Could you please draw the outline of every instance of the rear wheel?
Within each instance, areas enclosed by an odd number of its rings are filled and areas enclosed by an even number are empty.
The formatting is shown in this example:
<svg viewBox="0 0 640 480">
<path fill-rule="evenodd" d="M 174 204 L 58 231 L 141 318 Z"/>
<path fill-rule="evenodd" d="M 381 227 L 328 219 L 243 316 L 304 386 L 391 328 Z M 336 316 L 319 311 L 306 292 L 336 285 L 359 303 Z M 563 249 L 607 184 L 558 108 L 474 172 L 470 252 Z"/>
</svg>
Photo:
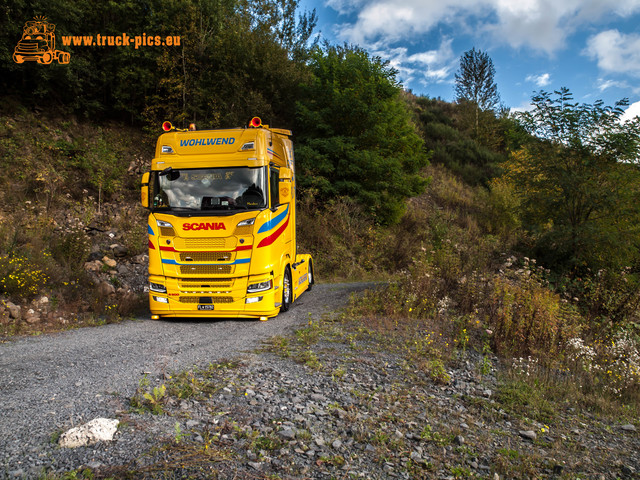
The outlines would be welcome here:
<svg viewBox="0 0 640 480">
<path fill-rule="evenodd" d="M 66 52 L 57 51 L 56 54 L 58 63 L 61 64 L 68 64 L 70 61 L 70 53 Z"/>
<path fill-rule="evenodd" d="M 281 312 L 285 312 L 289 310 L 292 302 L 292 289 L 291 272 L 289 266 L 286 266 L 283 280 L 282 297 L 282 301 L 280 309 Z"/>
</svg>

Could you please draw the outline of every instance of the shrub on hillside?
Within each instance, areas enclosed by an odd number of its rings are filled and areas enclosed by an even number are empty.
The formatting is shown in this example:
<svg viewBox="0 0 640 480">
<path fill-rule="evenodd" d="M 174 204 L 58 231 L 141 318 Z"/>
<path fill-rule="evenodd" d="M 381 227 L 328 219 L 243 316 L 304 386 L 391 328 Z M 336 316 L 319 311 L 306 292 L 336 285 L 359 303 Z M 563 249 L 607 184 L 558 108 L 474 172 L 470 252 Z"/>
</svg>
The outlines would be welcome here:
<svg viewBox="0 0 640 480">
<path fill-rule="evenodd" d="M 362 214 L 362 207 L 353 200 L 347 197 L 339 198 L 328 203 L 323 211 L 317 211 L 312 207 L 313 197 L 307 195 L 299 205 L 297 233 L 301 251 L 308 251 L 312 253 L 317 277 L 328 279 L 363 278 L 381 272 L 381 235 L 380 230 L 369 217 Z"/>
<path fill-rule="evenodd" d="M 605 341 L 585 342 L 581 337 L 575 337 L 568 340 L 566 345 L 567 355 L 567 364 L 571 366 L 572 376 L 576 377 L 583 392 L 590 392 L 600 390 L 617 397 L 637 393 L 640 382 L 640 349 L 637 341 L 629 332 L 621 331 L 612 338 Z"/>
<path fill-rule="evenodd" d="M 493 350 L 499 355 L 507 357 L 522 357 L 533 356 L 546 360 L 557 358 L 567 340 L 575 336 L 579 330 L 579 317 L 575 308 L 543 284 L 535 274 L 526 268 L 520 270 L 514 279 L 497 276 L 493 279 L 493 289 L 484 307 L 487 317 L 487 322 L 493 330 Z"/>
<path fill-rule="evenodd" d="M 11 298 L 30 299 L 37 295 L 49 280 L 47 273 L 39 266 L 23 255 L 13 254 L 0 255 L 0 293 L 8 296 Z"/>
</svg>

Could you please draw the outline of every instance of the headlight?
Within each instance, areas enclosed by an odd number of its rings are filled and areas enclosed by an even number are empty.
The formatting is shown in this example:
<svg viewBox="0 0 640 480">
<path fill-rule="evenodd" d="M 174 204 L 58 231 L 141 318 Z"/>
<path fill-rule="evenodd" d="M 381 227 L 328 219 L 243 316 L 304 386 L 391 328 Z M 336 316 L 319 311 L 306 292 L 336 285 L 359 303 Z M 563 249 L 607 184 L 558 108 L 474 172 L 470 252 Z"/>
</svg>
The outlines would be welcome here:
<svg viewBox="0 0 640 480">
<path fill-rule="evenodd" d="M 262 301 L 263 297 L 261 296 L 257 297 L 250 297 L 246 299 L 245 303 L 248 304 L 258 303 L 258 302 Z"/>
<path fill-rule="evenodd" d="M 149 288 L 152 291 L 160 293 L 167 293 L 166 287 L 164 285 L 151 282 Z"/>
<path fill-rule="evenodd" d="M 153 296 L 153 298 L 156 302 L 168 304 L 168 298 L 164 297 L 161 297 Z"/>
<path fill-rule="evenodd" d="M 247 293 L 255 293 L 268 290 L 272 288 L 273 283 L 272 280 L 267 280 L 269 281 L 265 281 L 248 285 L 247 289 Z"/>
<path fill-rule="evenodd" d="M 173 228 L 172 224 L 171 223 L 160 220 L 157 220 L 157 224 L 159 227 L 168 228 Z"/>
<path fill-rule="evenodd" d="M 250 226 L 254 224 L 255 222 L 255 218 L 251 218 L 239 222 L 237 225 L 237 227 L 246 226 Z"/>
</svg>

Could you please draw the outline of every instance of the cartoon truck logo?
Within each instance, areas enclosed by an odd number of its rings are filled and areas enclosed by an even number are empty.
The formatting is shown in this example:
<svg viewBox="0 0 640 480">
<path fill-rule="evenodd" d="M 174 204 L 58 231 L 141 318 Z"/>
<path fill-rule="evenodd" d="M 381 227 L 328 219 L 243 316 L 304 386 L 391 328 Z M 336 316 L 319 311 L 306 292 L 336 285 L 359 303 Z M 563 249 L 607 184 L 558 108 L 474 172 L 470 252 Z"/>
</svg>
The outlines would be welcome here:
<svg viewBox="0 0 640 480">
<path fill-rule="evenodd" d="M 36 61 L 41 64 L 50 64 L 54 59 L 60 64 L 68 64 L 70 60 L 70 53 L 56 50 L 55 25 L 47 22 L 45 17 L 34 17 L 34 20 L 26 22 L 23 28 L 23 32 L 22 37 L 14 51 L 13 58 L 16 63 L 20 64 L 26 61 Z"/>
</svg>

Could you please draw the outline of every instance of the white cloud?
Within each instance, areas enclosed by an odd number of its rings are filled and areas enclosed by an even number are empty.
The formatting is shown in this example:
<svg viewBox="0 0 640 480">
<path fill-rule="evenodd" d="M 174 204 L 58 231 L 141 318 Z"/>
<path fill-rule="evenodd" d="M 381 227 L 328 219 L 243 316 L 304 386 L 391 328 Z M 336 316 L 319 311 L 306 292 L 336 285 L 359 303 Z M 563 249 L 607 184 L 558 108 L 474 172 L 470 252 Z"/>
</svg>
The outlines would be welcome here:
<svg viewBox="0 0 640 480">
<path fill-rule="evenodd" d="M 545 74 L 537 75 L 528 75 L 525 80 L 529 82 L 535 83 L 538 87 L 543 87 L 547 86 L 551 83 L 550 80 L 550 74 L 548 73 L 543 73 Z"/>
<path fill-rule="evenodd" d="M 528 100 L 523 102 L 518 106 L 510 108 L 510 112 L 511 114 L 531 111 L 534 109 L 534 105 L 532 104 L 530 100 Z"/>
<path fill-rule="evenodd" d="M 637 116 L 640 116 L 640 102 L 636 102 L 632 104 L 625 110 L 625 112 L 621 118 L 621 120 L 625 121 L 630 120 Z"/>
<path fill-rule="evenodd" d="M 438 0 L 328 0 L 328 5 L 341 13 L 355 14 L 357 18 L 352 22 L 338 26 L 338 34 L 344 40 L 363 45 L 380 41 L 389 43 L 412 39 L 417 35 L 427 33 L 441 23 L 460 28 L 466 27 L 467 23 L 474 23 L 474 30 L 489 33 L 496 42 L 518 48 L 524 46 L 550 54 L 564 47 L 566 38 L 581 26 L 591 24 L 607 15 L 627 16 L 640 11 L 640 0 Z"/>
<path fill-rule="evenodd" d="M 610 88 L 630 89 L 630 88 L 628 83 L 623 81 L 619 81 L 608 79 L 599 78 L 597 86 L 600 92 L 602 92 Z"/>
<path fill-rule="evenodd" d="M 627 34 L 621 33 L 617 30 L 607 30 L 589 38 L 587 42 L 587 47 L 585 51 L 588 56 L 597 60 L 598 67 L 606 72 L 619 73 L 625 73 L 637 76 L 640 76 L 640 35 L 636 34 Z"/>
<path fill-rule="evenodd" d="M 388 60 L 393 67 L 398 70 L 400 79 L 405 85 L 414 81 L 418 81 L 425 86 L 434 83 L 443 83 L 451 81 L 452 73 L 458 64 L 458 59 L 454 54 L 452 48 L 452 39 L 448 38 L 444 38 L 437 50 L 432 50 L 416 53 L 409 55 L 407 48 L 402 47 L 390 49 L 386 49 L 383 44 L 378 44 L 371 46 L 372 53 L 384 59 Z"/>
</svg>

